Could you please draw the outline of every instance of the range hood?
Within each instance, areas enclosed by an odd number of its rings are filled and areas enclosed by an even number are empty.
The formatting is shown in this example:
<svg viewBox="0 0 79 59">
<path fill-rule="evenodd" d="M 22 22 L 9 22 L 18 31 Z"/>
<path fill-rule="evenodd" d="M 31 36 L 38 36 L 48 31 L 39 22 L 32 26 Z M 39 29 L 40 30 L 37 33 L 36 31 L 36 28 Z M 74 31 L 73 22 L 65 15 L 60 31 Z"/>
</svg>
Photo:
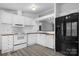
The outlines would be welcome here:
<svg viewBox="0 0 79 59">
<path fill-rule="evenodd" d="M 22 24 L 15 24 L 12 26 L 17 27 L 24 27 L 24 25 Z"/>
</svg>

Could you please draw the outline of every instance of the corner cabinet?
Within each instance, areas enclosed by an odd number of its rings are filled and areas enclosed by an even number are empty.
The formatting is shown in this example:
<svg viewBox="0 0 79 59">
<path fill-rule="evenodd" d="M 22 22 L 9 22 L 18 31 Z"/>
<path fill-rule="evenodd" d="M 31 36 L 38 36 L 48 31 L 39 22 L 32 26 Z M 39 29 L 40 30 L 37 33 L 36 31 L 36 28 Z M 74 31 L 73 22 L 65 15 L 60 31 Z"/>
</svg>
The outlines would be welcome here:
<svg viewBox="0 0 79 59">
<path fill-rule="evenodd" d="M 3 54 L 4 53 L 13 51 L 13 35 L 2 35 L 2 46 L 1 53 Z"/>
<path fill-rule="evenodd" d="M 37 40 L 37 34 L 28 34 L 28 46 L 34 44 L 36 44 Z"/>
<path fill-rule="evenodd" d="M 46 46 L 47 40 L 46 39 L 46 35 L 44 34 L 38 34 L 37 44 L 39 44 L 43 46 Z"/>
</svg>

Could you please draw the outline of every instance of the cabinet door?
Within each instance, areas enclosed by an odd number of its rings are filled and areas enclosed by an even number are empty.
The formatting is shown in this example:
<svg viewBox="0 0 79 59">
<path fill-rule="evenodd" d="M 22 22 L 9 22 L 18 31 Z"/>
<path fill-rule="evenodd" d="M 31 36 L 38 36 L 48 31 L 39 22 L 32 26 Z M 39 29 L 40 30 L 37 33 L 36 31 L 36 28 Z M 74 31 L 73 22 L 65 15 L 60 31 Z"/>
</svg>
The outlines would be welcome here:
<svg viewBox="0 0 79 59">
<path fill-rule="evenodd" d="M 34 20 L 30 18 L 26 17 L 24 19 L 24 24 L 27 25 L 34 25 Z"/>
<path fill-rule="evenodd" d="M 47 38 L 45 34 L 38 34 L 38 36 L 37 43 L 41 45 L 46 46 L 47 40 Z"/>
<path fill-rule="evenodd" d="M 18 20 L 17 18 L 18 22 L 18 24 L 24 24 L 24 18 L 22 16 L 18 16 Z"/>
<path fill-rule="evenodd" d="M 8 52 L 13 51 L 13 36 L 8 36 Z"/>
<path fill-rule="evenodd" d="M 28 34 L 28 45 L 31 45 L 36 43 L 37 35 L 35 34 Z"/>
<path fill-rule="evenodd" d="M 55 45 L 54 35 L 47 35 L 47 44 L 46 42 L 47 47 L 54 49 Z"/>
<path fill-rule="evenodd" d="M 27 47 L 27 45 L 25 44 L 20 44 L 22 45 L 18 45 L 14 46 L 14 51 Z"/>
<path fill-rule="evenodd" d="M 24 24 L 24 17 L 17 15 L 13 15 L 13 24 Z"/>
<path fill-rule="evenodd" d="M 37 34 L 37 44 L 40 44 L 41 46 L 42 39 L 40 39 L 41 35 L 39 34 Z"/>
<path fill-rule="evenodd" d="M 5 23 L 12 24 L 12 15 L 8 13 L 3 13 L 2 18 L 2 23 Z"/>
<path fill-rule="evenodd" d="M 41 44 L 44 46 L 46 46 L 47 41 L 46 36 L 45 34 L 40 34 Z"/>
<path fill-rule="evenodd" d="M 2 53 L 4 53 L 8 52 L 8 36 L 2 36 Z"/>
<path fill-rule="evenodd" d="M 9 52 L 13 50 L 13 36 L 2 36 L 2 53 L 4 53 Z"/>
<path fill-rule="evenodd" d="M 17 35 L 14 35 L 14 45 L 17 44 Z"/>
<path fill-rule="evenodd" d="M 13 15 L 13 24 L 18 24 L 18 16 L 17 15 Z"/>
</svg>

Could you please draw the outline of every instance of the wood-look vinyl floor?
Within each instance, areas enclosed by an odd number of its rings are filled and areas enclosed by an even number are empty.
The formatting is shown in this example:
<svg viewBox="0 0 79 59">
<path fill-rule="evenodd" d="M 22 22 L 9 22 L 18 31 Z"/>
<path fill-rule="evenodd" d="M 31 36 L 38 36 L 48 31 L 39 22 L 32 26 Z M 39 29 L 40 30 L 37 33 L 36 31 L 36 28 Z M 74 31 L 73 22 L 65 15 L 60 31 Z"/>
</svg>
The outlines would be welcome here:
<svg viewBox="0 0 79 59">
<path fill-rule="evenodd" d="M 54 52 L 54 50 L 40 45 L 34 44 L 36 45 L 32 45 L 28 47 L 18 50 L 14 52 L 6 53 L 4 54 L 0 54 L 0 56 L 65 56 L 63 54 L 56 52 Z"/>
</svg>

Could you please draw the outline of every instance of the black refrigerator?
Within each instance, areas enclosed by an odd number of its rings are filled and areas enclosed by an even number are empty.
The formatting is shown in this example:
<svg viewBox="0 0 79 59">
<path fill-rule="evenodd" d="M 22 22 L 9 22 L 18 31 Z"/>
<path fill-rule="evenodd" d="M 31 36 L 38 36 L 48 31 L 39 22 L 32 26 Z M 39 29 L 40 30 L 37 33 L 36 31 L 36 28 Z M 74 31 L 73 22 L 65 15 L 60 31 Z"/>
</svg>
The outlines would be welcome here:
<svg viewBox="0 0 79 59">
<path fill-rule="evenodd" d="M 57 51 L 67 56 L 78 56 L 79 54 L 79 50 L 78 52 L 79 48 L 79 13 L 71 13 L 73 14 L 64 15 L 66 16 L 57 17 L 55 21 L 55 25 L 56 25 L 55 29 L 56 35 L 55 34 L 56 40 L 56 51 Z"/>
</svg>

